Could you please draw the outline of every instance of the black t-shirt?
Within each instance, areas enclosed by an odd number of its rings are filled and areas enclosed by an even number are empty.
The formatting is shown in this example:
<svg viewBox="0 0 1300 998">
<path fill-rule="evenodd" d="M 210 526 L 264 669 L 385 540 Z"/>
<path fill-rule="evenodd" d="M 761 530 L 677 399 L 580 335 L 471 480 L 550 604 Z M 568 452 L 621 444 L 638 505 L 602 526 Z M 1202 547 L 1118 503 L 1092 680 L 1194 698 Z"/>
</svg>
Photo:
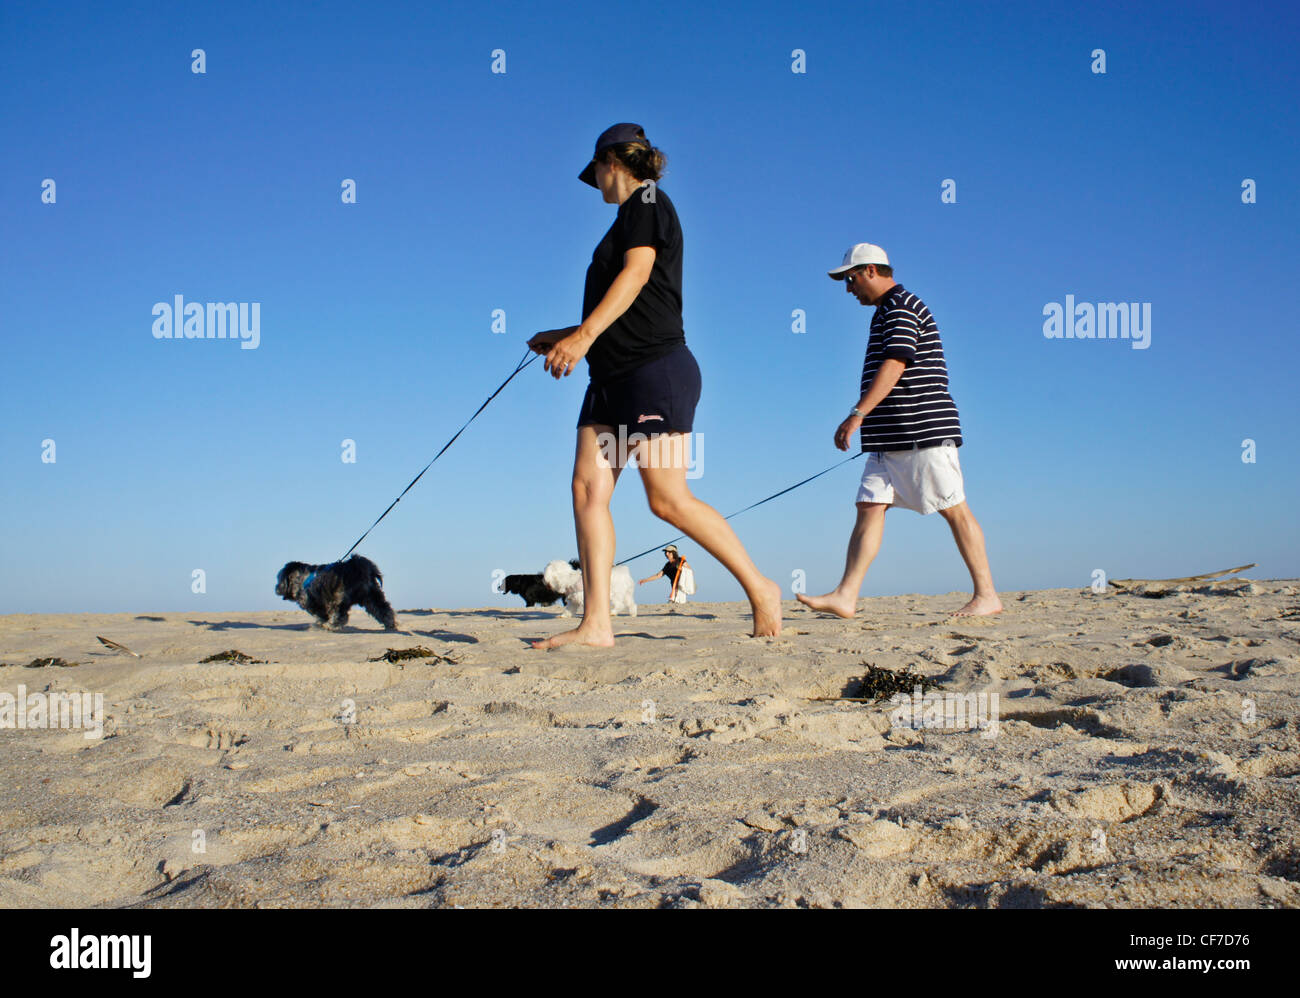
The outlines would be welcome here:
<svg viewBox="0 0 1300 998">
<path fill-rule="evenodd" d="M 669 580 L 670 584 L 674 581 L 678 573 L 681 562 L 676 562 L 668 561 L 662 570 L 665 577 Z"/>
<path fill-rule="evenodd" d="M 633 192 L 619 207 L 615 220 L 598 245 L 586 274 L 582 318 L 586 319 L 603 298 L 624 266 L 624 253 L 633 247 L 650 246 L 657 251 L 650 278 L 627 310 L 596 339 L 587 354 L 591 381 L 599 385 L 623 376 L 642 365 L 668 353 L 685 342 L 682 318 L 682 269 L 683 239 L 679 220 L 672 202 L 661 188 L 647 183 Z"/>
</svg>

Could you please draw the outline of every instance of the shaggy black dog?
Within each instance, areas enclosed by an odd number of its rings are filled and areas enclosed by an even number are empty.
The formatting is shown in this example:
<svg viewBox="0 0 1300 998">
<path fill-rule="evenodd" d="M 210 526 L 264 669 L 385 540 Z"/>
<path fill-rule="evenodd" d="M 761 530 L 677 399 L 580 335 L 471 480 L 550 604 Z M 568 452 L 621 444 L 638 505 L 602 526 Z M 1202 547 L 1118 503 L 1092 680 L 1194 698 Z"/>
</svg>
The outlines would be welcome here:
<svg viewBox="0 0 1300 998">
<path fill-rule="evenodd" d="M 562 595 L 546 586 L 541 573 L 519 574 L 505 576 L 502 586 L 503 591 L 508 594 L 516 594 L 524 598 L 528 607 L 535 605 L 550 606 L 563 599 Z M 578 559 L 573 559 L 568 563 L 575 569 L 581 568 Z"/>
<path fill-rule="evenodd" d="M 528 608 L 535 605 L 550 606 L 561 599 L 560 595 L 545 585 L 540 572 L 535 574 L 518 574 L 506 576 L 502 585 L 503 591 L 508 594 L 516 594 L 524 598 Z"/>
<path fill-rule="evenodd" d="M 286 600 L 294 601 L 317 618 L 326 629 L 337 630 L 346 625 L 350 608 L 354 605 L 360 605 L 388 630 L 395 630 L 397 626 L 394 612 L 382 591 L 382 576 L 377 566 L 367 558 L 354 554 L 348 560 L 324 565 L 314 565 L 295 561 L 287 563 L 278 574 L 275 593 Z"/>
</svg>

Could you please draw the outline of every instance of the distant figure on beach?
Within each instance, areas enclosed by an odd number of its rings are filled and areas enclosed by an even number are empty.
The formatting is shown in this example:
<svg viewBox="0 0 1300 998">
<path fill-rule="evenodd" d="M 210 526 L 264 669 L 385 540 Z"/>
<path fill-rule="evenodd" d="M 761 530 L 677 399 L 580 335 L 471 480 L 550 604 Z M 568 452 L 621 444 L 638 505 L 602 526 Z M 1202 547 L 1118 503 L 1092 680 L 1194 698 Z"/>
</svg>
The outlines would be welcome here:
<svg viewBox="0 0 1300 998">
<path fill-rule="evenodd" d="M 957 450 L 962 441 L 958 412 L 948 390 L 948 376 L 937 324 L 924 302 L 895 282 L 886 252 L 878 246 L 863 242 L 850 248 L 840 266 L 828 272 L 864 305 L 875 305 L 860 385 L 861 397 L 835 432 L 834 443 L 841 450 L 849 449 L 851 435 L 858 430 L 862 451 L 869 453 L 857 495 L 857 519 L 849 544 L 844 574 L 836 589 L 822 596 L 796 596 L 805 605 L 846 618 L 854 617 L 863 579 L 881 544 L 886 512 L 892 505 L 925 514 L 938 512 L 948 523 L 973 581 L 974 596 L 956 615 L 994 615 L 1003 609 L 993 584 L 981 528 L 966 503 Z"/>
<path fill-rule="evenodd" d="M 685 558 L 681 557 L 675 545 L 669 545 L 662 550 L 668 560 L 660 571 L 656 574 L 640 580 L 638 584 L 644 584 L 662 578 L 670 579 L 670 593 L 667 602 L 676 603 L 687 603 L 687 597 L 695 592 L 693 573 Z"/>
<path fill-rule="evenodd" d="M 612 647 L 609 589 L 616 535 L 608 504 L 621 471 L 634 455 L 652 512 L 698 543 L 734 575 L 751 603 L 754 636 L 778 635 L 781 629 L 781 589 L 760 573 L 729 525 L 715 509 L 693 496 L 686 482 L 688 442 L 701 389 L 701 371 L 686 344 L 682 320 L 683 233 L 673 203 L 658 184 L 665 161 L 662 151 L 650 145 L 641 126 L 624 122 L 610 127 L 597 138 L 593 157 L 578 177 L 618 208 L 614 221 L 595 249 L 586 277 L 581 325 L 537 333 L 528 345 L 546 358 L 544 366 L 556 379 L 569 375 L 586 356 L 590 377 L 577 424 L 577 444 L 572 477 L 573 506 L 586 601 L 580 626 L 533 645 L 547 650 L 569 643 Z"/>
</svg>

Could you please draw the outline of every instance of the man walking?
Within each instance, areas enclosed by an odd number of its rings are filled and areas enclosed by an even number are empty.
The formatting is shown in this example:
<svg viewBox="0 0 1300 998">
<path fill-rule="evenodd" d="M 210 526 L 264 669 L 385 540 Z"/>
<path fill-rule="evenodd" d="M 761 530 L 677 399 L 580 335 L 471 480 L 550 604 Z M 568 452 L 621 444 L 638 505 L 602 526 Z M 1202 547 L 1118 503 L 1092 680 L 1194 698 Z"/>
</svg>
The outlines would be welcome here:
<svg viewBox="0 0 1300 998">
<path fill-rule="evenodd" d="M 861 398 L 835 432 L 835 447 L 848 451 L 852 434 L 859 430 L 861 449 L 869 454 L 857 495 L 857 520 L 849 544 L 844 575 L 836 590 L 821 596 L 798 595 L 798 600 L 814 609 L 853 618 L 863 579 L 881 544 L 886 510 L 892 505 L 925 514 L 938 512 L 948 523 L 973 581 L 974 596 L 956 615 L 991 615 L 1003 610 L 991 577 L 981 528 L 966 503 L 957 450 L 962 442 L 958 412 L 948 390 L 947 370 L 937 325 L 924 303 L 893 280 L 893 271 L 883 248 L 863 242 L 847 251 L 840 266 L 827 272 L 863 305 L 875 305 L 860 387 Z"/>
</svg>

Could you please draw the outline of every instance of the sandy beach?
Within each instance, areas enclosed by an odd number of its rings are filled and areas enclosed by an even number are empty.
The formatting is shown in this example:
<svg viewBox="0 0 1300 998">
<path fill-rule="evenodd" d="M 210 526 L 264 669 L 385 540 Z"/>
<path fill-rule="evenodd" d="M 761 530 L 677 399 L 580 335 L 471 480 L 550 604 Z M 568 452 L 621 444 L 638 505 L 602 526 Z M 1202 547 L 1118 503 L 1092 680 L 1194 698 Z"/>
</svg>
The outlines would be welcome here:
<svg viewBox="0 0 1300 998">
<path fill-rule="evenodd" d="M 398 610 L 401 633 L 385 633 L 358 609 L 346 633 L 321 631 L 303 612 L 9 615 L 0 619 L 0 690 L 11 704 L 0 731 L 0 906 L 219 906 L 1300 907 L 1300 582 L 1235 580 L 1126 593 L 1068 589 L 1002 594 L 1007 611 L 997 618 L 949 618 L 966 594 L 864 599 L 853 621 L 816 614 L 788 599 L 780 638 L 749 639 L 748 606 L 735 603 L 643 604 L 637 618 L 615 617 L 616 649 L 533 651 L 526 643 L 572 626 L 552 609 Z M 943 693 L 986 694 L 990 715 L 959 727 L 945 714 L 899 722 L 900 702 L 838 700 L 871 665 L 937 680 Z M 17 723 L 19 694 L 102 694 L 102 732 Z M 419 645 L 433 655 L 390 662 L 373 658 Z M 200 661 L 231 649 L 254 661 Z M 141 657 L 101 645 L 102 635 Z"/>
</svg>

